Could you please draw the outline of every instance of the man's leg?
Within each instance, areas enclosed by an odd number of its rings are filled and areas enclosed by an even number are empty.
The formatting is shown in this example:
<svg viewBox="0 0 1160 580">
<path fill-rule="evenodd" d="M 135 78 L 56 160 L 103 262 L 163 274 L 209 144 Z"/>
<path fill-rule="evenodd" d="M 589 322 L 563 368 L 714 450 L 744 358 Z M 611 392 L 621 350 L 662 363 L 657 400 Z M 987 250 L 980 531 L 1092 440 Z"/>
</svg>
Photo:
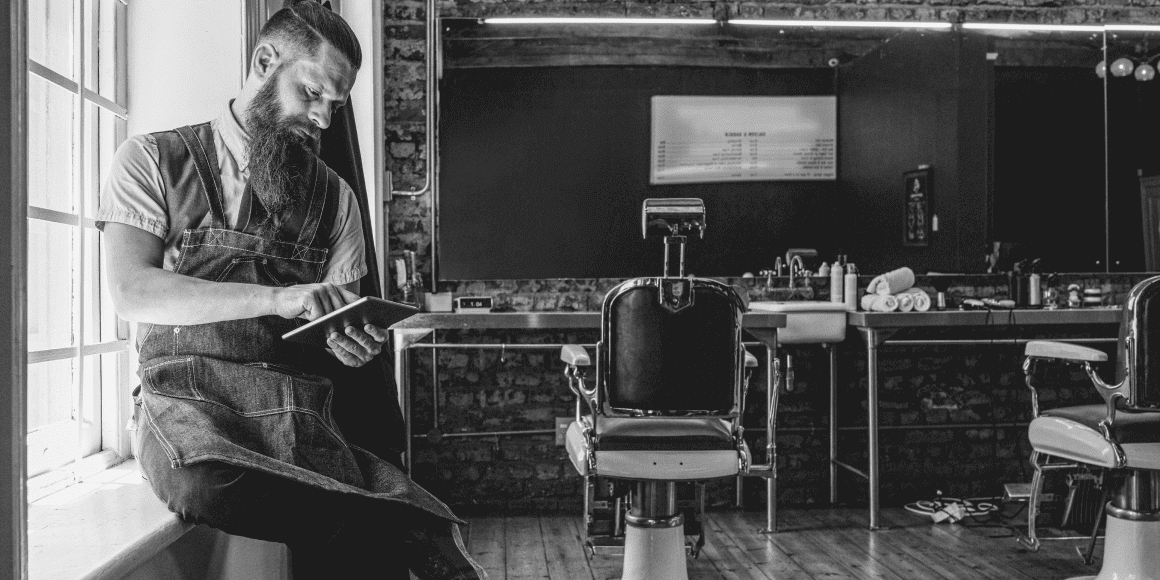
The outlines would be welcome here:
<svg viewBox="0 0 1160 580">
<path fill-rule="evenodd" d="M 139 447 L 139 465 L 156 493 L 172 511 L 187 521 L 211 526 L 231 534 L 287 544 L 290 548 L 295 580 L 311 580 L 315 578 L 372 578 L 392 580 L 409 578 L 404 555 L 405 547 L 397 527 L 389 525 L 361 503 L 365 498 L 332 492 L 264 473 L 220 462 L 205 462 L 174 469 L 152 430 L 143 426 Z"/>
</svg>

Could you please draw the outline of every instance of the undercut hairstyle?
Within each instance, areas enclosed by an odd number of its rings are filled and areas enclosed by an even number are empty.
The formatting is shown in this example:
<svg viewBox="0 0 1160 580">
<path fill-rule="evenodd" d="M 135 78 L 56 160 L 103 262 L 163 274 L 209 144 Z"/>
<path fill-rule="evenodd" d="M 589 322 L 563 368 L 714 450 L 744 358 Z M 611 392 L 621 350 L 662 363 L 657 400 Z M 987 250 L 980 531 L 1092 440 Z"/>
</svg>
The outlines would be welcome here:
<svg viewBox="0 0 1160 580">
<path fill-rule="evenodd" d="M 345 20 L 328 8 L 320 4 L 315 0 L 286 0 L 282 9 L 271 16 L 259 33 L 258 43 L 268 42 L 279 45 L 292 52 L 299 51 L 312 57 L 316 55 L 323 40 L 327 41 L 340 53 L 345 56 L 351 66 L 356 69 L 361 68 L 362 53 L 357 37 Z"/>
</svg>

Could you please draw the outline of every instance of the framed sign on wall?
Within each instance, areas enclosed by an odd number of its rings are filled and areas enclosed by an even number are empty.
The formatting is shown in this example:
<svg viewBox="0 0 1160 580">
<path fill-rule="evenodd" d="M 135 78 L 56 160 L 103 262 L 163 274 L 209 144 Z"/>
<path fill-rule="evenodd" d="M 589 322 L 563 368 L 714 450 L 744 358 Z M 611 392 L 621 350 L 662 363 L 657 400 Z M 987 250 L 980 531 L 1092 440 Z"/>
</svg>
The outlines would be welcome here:
<svg viewBox="0 0 1160 580">
<path fill-rule="evenodd" d="M 920 166 L 918 169 L 904 173 L 904 203 L 905 211 L 903 245 L 908 246 L 916 246 L 921 247 L 929 245 L 932 229 L 931 197 L 932 173 L 930 166 Z"/>
</svg>

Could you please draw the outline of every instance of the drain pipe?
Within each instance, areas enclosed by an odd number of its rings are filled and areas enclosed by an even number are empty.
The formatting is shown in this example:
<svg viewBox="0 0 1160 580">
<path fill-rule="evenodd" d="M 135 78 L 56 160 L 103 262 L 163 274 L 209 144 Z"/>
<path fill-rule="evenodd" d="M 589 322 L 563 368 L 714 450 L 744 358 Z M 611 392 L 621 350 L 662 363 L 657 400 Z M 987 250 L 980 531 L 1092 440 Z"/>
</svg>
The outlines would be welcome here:
<svg viewBox="0 0 1160 580">
<path fill-rule="evenodd" d="M 421 189 L 398 190 L 394 188 L 392 172 L 386 172 L 387 190 L 391 199 L 401 196 L 409 196 L 412 200 L 425 194 L 430 194 L 431 212 L 431 282 L 430 291 L 434 293 L 436 280 L 435 253 L 437 202 L 437 186 L 436 179 L 438 160 L 436 117 L 438 109 L 438 73 L 439 69 L 437 65 L 439 32 L 438 7 L 435 0 L 426 0 L 426 34 L 425 125 L 427 150 L 427 168 L 424 184 Z"/>
</svg>

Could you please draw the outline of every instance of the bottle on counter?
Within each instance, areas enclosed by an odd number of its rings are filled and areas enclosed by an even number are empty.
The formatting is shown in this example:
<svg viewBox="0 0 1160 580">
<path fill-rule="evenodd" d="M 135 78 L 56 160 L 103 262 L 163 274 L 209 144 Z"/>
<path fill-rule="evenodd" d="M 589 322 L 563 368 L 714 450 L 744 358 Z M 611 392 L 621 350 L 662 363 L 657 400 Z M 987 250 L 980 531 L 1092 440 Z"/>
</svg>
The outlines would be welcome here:
<svg viewBox="0 0 1160 580">
<path fill-rule="evenodd" d="M 858 300 L 857 291 L 858 287 L 857 272 L 856 266 L 852 263 L 848 263 L 845 269 L 843 295 L 845 306 L 848 311 L 857 311 L 858 307 Z"/>
<path fill-rule="evenodd" d="M 1042 296 L 1042 292 L 1041 277 L 1038 271 L 1038 259 L 1032 261 L 1028 284 L 1028 305 L 1032 308 L 1041 308 L 1043 303 Z"/>
<path fill-rule="evenodd" d="M 845 303 L 844 297 L 844 270 L 842 265 L 839 261 L 835 261 L 830 269 L 830 302 L 841 304 Z"/>
</svg>

